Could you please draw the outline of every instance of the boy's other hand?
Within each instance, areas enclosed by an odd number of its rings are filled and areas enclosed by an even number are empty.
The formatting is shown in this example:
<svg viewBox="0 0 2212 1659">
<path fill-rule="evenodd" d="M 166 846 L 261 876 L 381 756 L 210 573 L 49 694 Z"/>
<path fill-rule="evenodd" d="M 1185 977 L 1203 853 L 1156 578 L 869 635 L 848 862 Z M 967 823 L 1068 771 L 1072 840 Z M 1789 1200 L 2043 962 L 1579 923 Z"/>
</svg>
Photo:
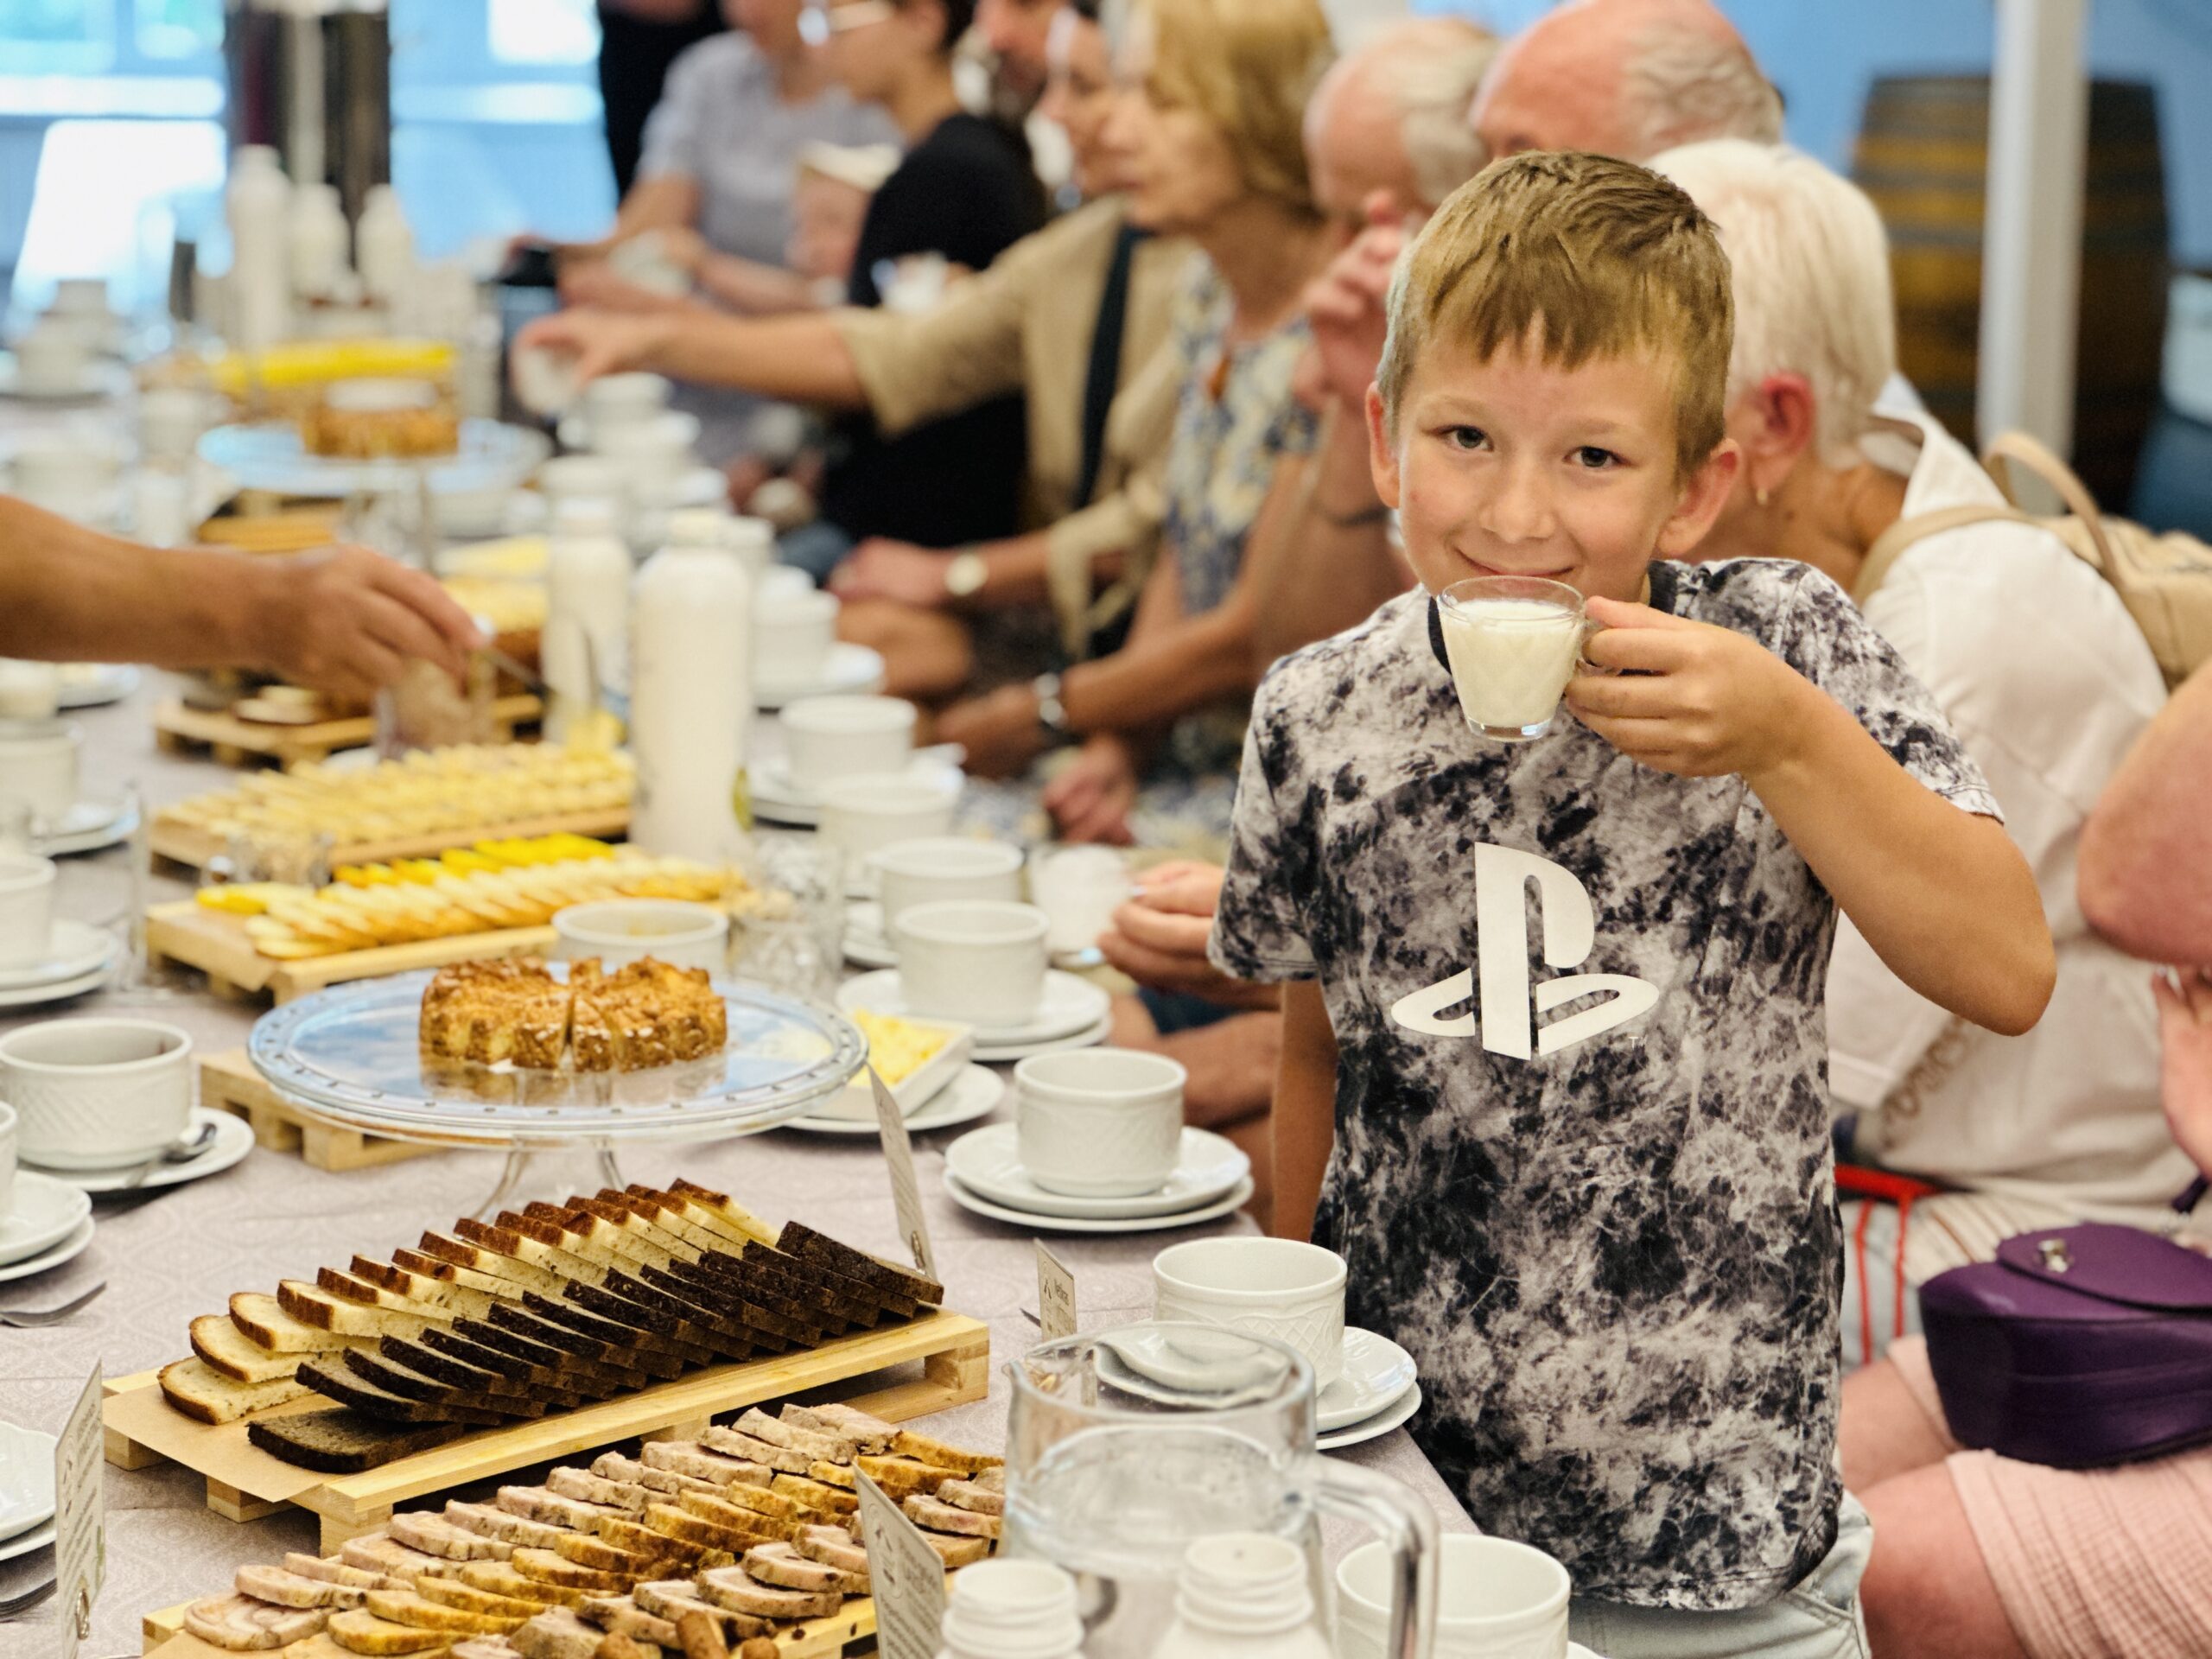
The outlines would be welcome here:
<svg viewBox="0 0 2212 1659">
<path fill-rule="evenodd" d="M 1279 987 L 1245 983 L 1222 974 L 1209 960 L 1205 950 L 1224 872 L 1217 866 L 1179 860 L 1141 873 L 1137 893 L 1116 912 L 1113 927 L 1099 938 L 1098 946 L 1108 962 L 1140 983 L 1163 991 L 1192 993 L 1228 1007 L 1261 1008 L 1280 1006 Z"/>
<path fill-rule="evenodd" d="M 1094 734 L 1046 787 L 1040 801 L 1054 821 L 1063 840 L 1071 842 L 1130 845 L 1135 839 L 1127 817 L 1138 795 L 1138 766 L 1134 753 L 1122 738 L 1111 733 Z"/>
<path fill-rule="evenodd" d="M 1602 627 L 1585 645 L 1585 664 L 1612 673 L 1580 672 L 1567 688 L 1567 703 L 1579 720 L 1634 760 L 1659 770 L 1692 778 L 1738 773 L 1752 779 L 1789 758 L 1799 723 L 1794 712 L 1810 684 L 1757 641 L 1725 628 L 1679 617 L 1639 604 L 1592 597 L 1586 611 Z"/>
<path fill-rule="evenodd" d="M 1308 318 L 1319 375 L 1329 395 L 1356 409 L 1363 408 L 1367 388 L 1373 380 L 1387 334 L 1387 296 L 1395 262 L 1409 237 L 1389 191 L 1372 192 L 1365 204 L 1366 224 L 1304 292 L 1301 302 Z"/>
</svg>

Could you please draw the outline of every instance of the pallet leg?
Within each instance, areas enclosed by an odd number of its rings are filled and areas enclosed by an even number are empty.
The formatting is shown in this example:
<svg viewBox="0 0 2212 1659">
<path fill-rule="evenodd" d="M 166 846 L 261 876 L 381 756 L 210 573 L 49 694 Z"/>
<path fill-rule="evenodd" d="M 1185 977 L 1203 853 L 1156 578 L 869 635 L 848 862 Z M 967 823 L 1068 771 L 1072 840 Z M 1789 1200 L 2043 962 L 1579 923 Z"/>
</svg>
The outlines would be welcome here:
<svg viewBox="0 0 2212 1659">
<path fill-rule="evenodd" d="M 111 1428 L 104 1428 L 105 1460 L 111 1465 L 128 1471 L 135 1471 L 152 1466 L 166 1461 L 162 1455 L 130 1439 Z"/>
<path fill-rule="evenodd" d="M 300 1147 L 302 1142 L 302 1133 L 300 1126 L 285 1119 L 267 1107 L 248 1107 L 244 1113 L 253 1128 L 257 1146 L 274 1151 L 289 1152 Z"/>
<path fill-rule="evenodd" d="M 250 1001 L 254 1000 L 254 994 L 232 982 L 210 971 L 206 973 L 206 983 L 209 991 L 222 1000 L 235 1001 Z"/>
<path fill-rule="evenodd" d="M 326 1555 L 336 1553 L 346 1543 L 381 1527 L 390 1521 L 393 1510 L 388 1506 L 366 1511 L 345 1518 L 324 1515 L 320 1516 L 320 1552 Z"/>
<path fill-rule="evenodd" d="M 275 1513 L 285 1505 L 274 1502 L 260 1499 L 210 1477 L 206 1482 L 207 1507 L 231 1521 L 241 1522 L 254 1521 Z"/>
<path fill-rule="evenodd" d="M 991 1349 L 987 1337 L 925 1358 L 924 1373 L 929 1382 L 949 1391 L 952 1398 L 946 1402 L 974 1401 L 984 1397 L 988 1390 Z"/>
</svg>

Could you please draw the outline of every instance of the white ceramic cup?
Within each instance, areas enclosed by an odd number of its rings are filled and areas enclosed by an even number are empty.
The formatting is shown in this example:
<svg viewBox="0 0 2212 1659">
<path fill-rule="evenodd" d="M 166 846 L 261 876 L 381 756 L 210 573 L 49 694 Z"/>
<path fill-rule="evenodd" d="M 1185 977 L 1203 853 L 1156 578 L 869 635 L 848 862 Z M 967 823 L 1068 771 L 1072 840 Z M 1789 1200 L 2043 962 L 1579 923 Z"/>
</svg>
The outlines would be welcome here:
<svg viewBox="0 0 2212 1659">
<path fill-rule="evenodd" d="M 605 428 L 594 425 L 592 429 L 593 450 L 619 466 L 638 501 L 664 506 L 672 505 L 677 483 L 695 464 L 694 448 L 701 436 L 702 423 L 696 416 L 683 411 L 664 410 L 645 418 Z"/>
<path fill-rule="evenodd" d="M 647 957 L 677 966 L 721 973 L 728 963 L 729 919 L 727 914 L 701 903 L 656 899 L 621 899 L 572 906 L 556 912 L 551 921 L 560 942 L 559 954 L 565 961 L 596 957 L 608 972 Z"/>
<path fill-rule="evenodd" d="M 557 507 L 559 503 L 571 499 L 622 500 L 627 494 L 622 471 L 615 463 L 598 454 L 572 454 L 549 460 L 539 467 L 536 479 L 539 490 Z"/>
<path fill-rule="evenodd" d="M 1568 1652 L 1568 1605 L 1572 1586 L 1567 1569 L 1548 1554 L 1521 1542 L 1493 1536 L 1450 1533 L 1442 1539 L 1439 1573 L 1435 1659 L 1565 1659 Z M 1372 1542 L 1351 1552 L 1338 1567 L 1338 1650 L 1340 1659 L 1391 1659 L 1385 1652 L 1392 1563 L 1387 1546 Z"/>
<path fill-rule="evenodd" d="M 865 864 L 876 875 L 886 938 L 898 917 L 914 906 L 939 902 L 1018 903 L 1021 898 L 1021 849 L 1008 844 L 955 836 L 908 841 L 883 847 L 868 855 Z"/>
<path fill-rule="evenodd" d="M 16 340 L 15 351 L 19 385 L 22 391 L 35 394 L 66 394 L 81 390 L 93 352 L 93 340 L 86 329 L 71 319 L 49 316 L 33 326 Z"/>
<path fill-rule="evenodd" d="M 869 854 L 895 842 L 950 836 L 960 786 L 957 777 L 919 777 L 899 773 L 857 775 L 834 780 L 819 790 L 818 832 L 847 859 L 849 868 L 865 860 Z"/>
<path fill-rule="evenodd" d="M 61 677 L 59 664 L 19 659 L 0 659 L 0 720 L 22 721 L 51 721 L 58 714 Z"/>
<path fill-rule="evenodd" d="M 1154 1259 L 1155 1319 L 1211 1324 L 1283 1342 L 1304 1354 L 1315 1369 L 1317 1394 L 1342 1376 L 1346 1267 L 1340 1255 L 1295 1239 L 1224 1237 L 1192 1241 L 1162 1250 Z"/>
<path fill-rule="evenodd" d="M 1188 1075 L 1182 1065 L 1164 1056 L 1116 1047 L 1095 1047 L 1028 1058 L 1014 1067 L 1018 1158 L 1032 1179 L 1046 1191 L 1072 1196 L 1099 1198 L 1131 1197 L 1159 1191 L 1179 1162 L 1183 1126 L 1183 1095 Z"/>
<path fill-rule="evenodd" d="M 1032 899 L 1052 918 L 1049 948 L 1057 956 L 1089 950 L 1112 925 L 1114 912 L 1132 895 L 1133 884 L 1122 855 L 1104 847 L 1084 846 L 1038 850 L 1029 868 Z"/>
<path fill-rule="evenodd" d="M 0 1096 L 13 1104 L 19 1116 L 19 1151 L 27 1163 L 61 1170 L 103 1169 L 138 1163 L 176 1142 L 188 1128 L 192 1100 L 192 1039 L 173 1026 L 141 1020 L 97 1018 L 49 1021 L 22 1027 L 0 1039 Z"/>
<path fill-rule="evenodd" d="M 794 567 L 772 564 L 757 574 L 754 597 L 756 607 L 814 593 L 816 587 L 810 576 L 804 571 Z"/>
<path fill-rule="evenodd" d="M 14 1212 L 14 1188 L 18 1160 L 19 1119 L 14 1107 L 0 1101 L 0 1223 L 3 1223 Z"/>
<path fill-rule="evenodd" d="M 0 968 L 27 967 L 44 960 L 49 953 L 56 867 L 49 859 L 22 854 L 0 853 Z"/>
<path fill-rule="evenodd" d="M 780 715 L 791 781 L 803 789 L 815 789 L 838 778 L 861 774 L 894 774 L 903 772 L 911 758 L 917 714 L 914 705 L 901 699 L 871 696 L 830 696 L 798 700 L 785 706 Z"/>
<path fill-rule="evenodd" d="M 658 374 L 634 372 L 601 376 L 584 389 L 583 403 L 596 448 L 598 437 L 605 431 L 652 418 L 667 408 L 671 391 L 671 382 Z"/>
<path fill-rule="evenodd" d="M 109 284 L 105 277 L 58 278 L 48 308 L 53 315 L 73 318 L 90 318 L 105 321 L 112 316 Z"/>
<path fill-rule="evenodd" d="M 908 907 L 889 931 L 898 962 L 902 999 L 909 1013 L 997 1028 L 1020 1026 L 1033 1017 L 1042 999 L 1047 966 L 1046 918 L 1032 906 L 1003 903 L 943 902 Z"/>
<path fill-rule="evenodd" d="M 0 798 L 21 801 L 49 827 L 60 823 L 77 801 L 79 758 L 83 737 L 80 728 L 72 724 L 28 723 L 11 728 L 0 728 Z"/>
<path fill-rule="evenodd" d="M 156 387 L 141 393 L 138 404 L 140 446 L 145 459 L 181 463 L 190 460 L 200 438 L 217 419 L 213 400 L 207 394 L 189 387 Z"/>
<path fill-rule="evenodd" d="M 840 603 L 836 595 L 810 588 L 802 592 L 761 592 L 753 610 L 753 636 L 755 683 L 766 686 L 804 686 L 818 679 L 835 640 Z"/>
<path fill-rule="evenodd" d="M 518 347 L 512 353 L 510 376 L 517 399 L 526 410 L 541 417 L 556 417 L 567 413 L 582 395 L 582 388 L 575 372 L 575 358 L 570 353 L 549 346 L 537 345 Z"/>
</svg>

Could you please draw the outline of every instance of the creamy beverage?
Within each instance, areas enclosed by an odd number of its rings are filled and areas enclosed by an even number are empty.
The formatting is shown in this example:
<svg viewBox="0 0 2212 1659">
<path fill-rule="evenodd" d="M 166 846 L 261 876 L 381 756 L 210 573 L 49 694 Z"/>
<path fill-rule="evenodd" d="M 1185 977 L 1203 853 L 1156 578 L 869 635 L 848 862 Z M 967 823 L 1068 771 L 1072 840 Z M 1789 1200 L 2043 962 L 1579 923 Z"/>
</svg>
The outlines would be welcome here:
<svg viewBox="0 0 2212 1659">
<path fill-rule="evenodd" d="M 1535 578 L 1476 578 L 1452 585 L 1440 598 L 1440 618 L 1446 655 L 1467 722 L 1478 732 L 1497 741 L 1524 741 L 1541 736 L 1548 730 L 1567 684 L 1574 674 L 1585 627 L 1580 594 L 1567 585 Z"/>
</svg>

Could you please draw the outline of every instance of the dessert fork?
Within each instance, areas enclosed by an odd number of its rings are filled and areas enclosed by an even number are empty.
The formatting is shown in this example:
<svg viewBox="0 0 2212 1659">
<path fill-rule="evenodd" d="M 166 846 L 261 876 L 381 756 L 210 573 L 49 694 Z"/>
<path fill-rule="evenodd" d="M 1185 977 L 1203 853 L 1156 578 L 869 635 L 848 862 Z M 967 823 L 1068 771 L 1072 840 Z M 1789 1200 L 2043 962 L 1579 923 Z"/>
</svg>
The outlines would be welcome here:
<svg viewBox="0 0 2212 1659">
<path fill-rule="evenodd" d="M 107 1287 L 104 1280 L 65 1304 L 47 1310 L 0 1310 L 0 1325 L 29 1329 L 57 1324 L 68 1318 L 103 1294 Z M 7 1604 L 0 1602 L 0 1617 L 4 1617 Z"/>
</svg>

